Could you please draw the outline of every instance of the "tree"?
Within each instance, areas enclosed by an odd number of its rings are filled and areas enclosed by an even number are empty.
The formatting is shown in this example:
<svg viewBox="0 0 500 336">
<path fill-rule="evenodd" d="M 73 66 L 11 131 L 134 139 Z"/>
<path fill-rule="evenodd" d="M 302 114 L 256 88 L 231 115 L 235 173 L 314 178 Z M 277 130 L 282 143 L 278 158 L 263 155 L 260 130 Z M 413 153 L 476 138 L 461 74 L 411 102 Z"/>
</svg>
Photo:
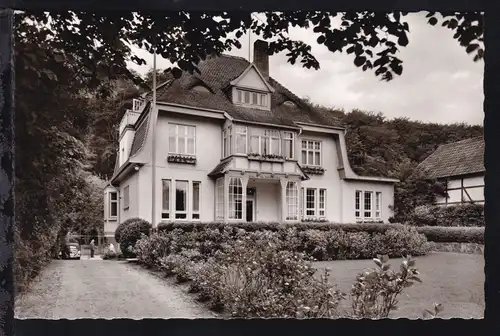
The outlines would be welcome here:
<svg viewBox="0 0 500 336">
<path fill-rule="evenodd" d="M 198 71 L 197 64 L 211 54 L 219 54 L 241 46 L 239 39 L 247 30 L 266 39 L 274 38 L 269 45 L 269 54 L 285 51 L 290 63 L 300 62 L 303 67 L 318 69 L 320 64 L 311 52 L 311 46 L 301 41 L 290 39 L 287 33 L 289 25 L 312 29 L 317 35 L 317 43 L 323 44 L 332 52 L 346 52 L 353 55 L 353 63 L 364 71 L 372 71 L 384 80 L 390 80 L 403 73 L 403 61 L 396 56 L 399 49 L 408 45 L 409 24 L 405 19 L 407 13 L 355 12 L 342 13 L 326 12 L 303 12 L 265 13 L 265 20 L 246 12 L 172 12 L 111 13 L 69 12 L 60 13 L 24 12 L 18 16 L 16 29 L 27 30 L 37 30 L 46 36 L 46 41 L 53 49 L 63 51 L 72 57 L 73 64 L 79 69 L 78 76 L 86 81 L 88 87 L 98 87 L 105 92 L 101 80 L 107 78 L 113 79 L 123 76 L 133 79 L 135 83 L 144 84 L 144 80 L 130 72 L 125 65 L 128 59 L 142 65 L 146 61 L 131 53 L 130 45 L 135 44 L 151 53 L 155 48 L 157 53 L 177 65 L 172 72 L 176 77 L 180 75 L 180 69 L 191 72 Z M 455 32 L 454 37 L 466 51 L 474 55 L 474 62 L 483 58 L 483 29 L 482 14 L 473 12 L 460 13 L 428 14 L 429 24 L 434 25 L 440 24 Z M 332 25 L 333 18 L 340 19 L 340 26 Z"/>
</svg>

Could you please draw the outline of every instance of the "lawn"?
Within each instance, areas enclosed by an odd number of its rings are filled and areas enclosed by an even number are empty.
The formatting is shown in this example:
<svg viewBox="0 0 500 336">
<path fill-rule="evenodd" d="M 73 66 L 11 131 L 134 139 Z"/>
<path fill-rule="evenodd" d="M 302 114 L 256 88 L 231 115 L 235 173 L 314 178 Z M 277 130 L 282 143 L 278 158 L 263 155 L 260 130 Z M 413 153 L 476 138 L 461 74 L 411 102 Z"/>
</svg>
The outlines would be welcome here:
<svg viewBox="0 0 500 336">
<path fill-rule="evenodd" d="M 423 283 L 418 283 L 404 291 L 399 300 L 399 309 L 393 312 L 390 317 L 395 318 L 401 317 L 408 318 L 421 318 L 423 309 L 432 307 L 434 302 L 442 303 L 445 307 L 440 317 L 447 318 L 483 318 L 484 312 L 484 255 L 441 252 L 435 252 L 425 256 L 416 258 L 416 266 L 420 273 L 420 277 Z M 341 261 L 328 261 L 315 263 L 315 267 L 319 269 L 328 267 L 331 271 L 330 279 L 331 283 L 337 284 L 339 289 L 345 293 L 349 293 L 356 276 L 360 272 L 376 265 L 370 260 L 343 260 Z M 401 259 L 391 259 L 390 263 L 392 268 L 399 269 Z M 346 300 L 342 305 L 343 308 L 350 308 L 350 300 Z"/>
</svg>

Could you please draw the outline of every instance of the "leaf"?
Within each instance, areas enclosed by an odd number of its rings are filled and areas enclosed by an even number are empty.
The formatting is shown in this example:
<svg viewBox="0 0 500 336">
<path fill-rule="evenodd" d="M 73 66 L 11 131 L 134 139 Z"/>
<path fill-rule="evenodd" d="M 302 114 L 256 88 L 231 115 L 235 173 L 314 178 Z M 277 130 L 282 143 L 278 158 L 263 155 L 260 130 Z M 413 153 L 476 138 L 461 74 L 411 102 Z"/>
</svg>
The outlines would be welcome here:
<svg viewBox="0 0 500 336">
<path fill-rule="evenodd" d="M 173 76 L 177 79 L 181 77 L 182 75 L 182 70 L 177 67 L 174 67 L 171 71 Z"/>
<path fill-rule="evenodd" d="M 469 54 L 473 52 L 477 49 L 479 48 L 479 44 L 475 43 L 471 44 L 469 44 L 466 48 L 466 52 Z"/>
<path fill-rule="evenodd" d="M 362 56 L 357 56 L 356 58 L 355 56 L 354 63 L 357 67 L 361 67 L 366 61 L 366 57 Z"/>
<path fill-rule="evenodd" d="M 389 270 L 391 266 L 390 264 L 385 264 L 382 266 L 382 270 L 385 271 Z"/>
<path fill-rule="evenodd" d="M 317 39 L 317 43 L 319 44 L 323 44 L 325 42 L 326 38 L 324 35 L 320 35 Z"/>
<path fill-rule="evenodd" d="M 409 279 L 416 281 L 420 283 L 424 283 L 423 282 L 420 278 L 416 276 L 413 276 Z"/>
<path fill-rule="evenodd" d="M 382 255 L 381 258 L 382 263 L 385 263 L 389 261 L 389 256 L 387 255 Z"/>
<path fill-rule="evenodd" d="M 443 311 L 444 310 L 444 306 L 440 303 L 434 305 L 436 306 L 434 307 L 436 314 Z"/>
<path fill-rule="evenodd" d="M 401 46 L 407 46 L 409 42 L 407 37 L 405 33 L 404 35 L 401 35 L 398 40 L 398 44 Z"/>
<path fill-rule="evenodd" d="M 433 26 L 437 24 L 438 20 L 434 17 L 431 17 L 428 21 L 429 24 Z"/>
<path fill-rule="evenodd" d="M 373 260 L 376 265 L 380 267 L 382 267 L 382 263 L 378 258 L 374 258 Z"/>
<path fill-rule="evenodd" d="M 422 314 L 424 318 L 431 317 L 435 316 L 433 315 L 435 314 L 431 311 L 427 309 L 424 309 L 423 314 Z"/>
</svg>

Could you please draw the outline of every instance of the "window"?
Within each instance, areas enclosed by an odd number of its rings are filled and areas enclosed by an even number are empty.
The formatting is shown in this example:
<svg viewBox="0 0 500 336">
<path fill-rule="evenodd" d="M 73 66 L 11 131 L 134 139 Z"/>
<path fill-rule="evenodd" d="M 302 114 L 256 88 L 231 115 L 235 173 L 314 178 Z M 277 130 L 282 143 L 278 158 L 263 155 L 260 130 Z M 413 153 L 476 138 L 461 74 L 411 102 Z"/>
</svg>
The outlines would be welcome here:
<svg viewBox="0 0 500 336">
<path fill-rule="evenodd" d="M 357 190 L 355 194 L 355 214 L 356 220 L 361 221 L 367 221 L 380 220 L 381 216 L 381 208 L 382 192 L 362 191 Z M 375 193 L 375 199 L 373 198 Z"/>
<path fill-rule="evenodd" d="M 175 124 L 169 124 L 169 154 L 191 155 L 195 155 L 195 127 L 191 126 Z"/>
<path fill-rule="evenodd" d="M 117 192 L 109 192 L 109 216 L 110 218 L 114 218 L 118 216 L 118 196 Z"/>
<path fill-rule="evenodd" d="M 171 184 L 171 180 L 162 180 L 162 219 L 170 219 L 170 196 Z"/>
<path fill-rule="evenodd" d="M 372 192 L 366 192 L 365 190 L 364 197 L 364 217 L 367 218 L 372 218 Z"/>
<path fill-rule="evenodd" d="M 123 192 L 123 209 L 126 210 L 129 208 L 129 187 L 128 185 L 124 187 Z"/>
<path fill-rule="evenodd" d="M 355 196 L 355 218 L 357 219 L 361 218 L 360 212 L 361 206 L 361 191 L 356 191 Z"/>
<path fill-rule="evenodd" d="M 300 214 L 302 219 L 310 220 L 313 219 L 322 219 L 326 218 L 326 198 L 327 190 L 323 188 L 318 189 L 314 188 L 302 188 L 300 196 Z"/>
<path fill-rule="evenodd" d="M 306 140 L 302 140 L 302 148 L 301 152 L 302 156 L 302 164 L 310 166 L 321 166 L 321 142 L 319 141 Z"/>
<path fill-rule="evenodd" d="M 376 192 L 375 205 L 375 217 L 376 219 L 380 219 L 381 217 L 381 204 L 382 200 L 381 199 L 382 193 L 380 192 Z"/>
<path fill-rule="evenodd" d="M 281 151 L 280 144 L 280 135 L 279 131 L 275 130 L 252 129 L 251 134 L 250 141 L 251 153 L 257 153 L 261 155 L 280 155 Z"/>
<path fill-rule="evenodd" d="M 200 182 L 194 181 L 192 183 L 192 219 L 200 220 Z"/>
<path fill-rule="evenodd" d="M 236 151 L 234 151 L 238 154 L 247 154 L 247 127 L 243 126 L 236 126 L 235 130 L 236 136 Z"/>
<path fill-rule="evenodd" d="M 318 215 L 320 218 L 324 218 L 326 216 L 325 212 L 326 206 L 326 189 L 319 189 L 319 200 L 318 211 Z"/>
<path fill-rule="evenodd" d="M 216 180 L 215 193 L 216 191 L 216 219 L 219 220 L 223 220 L 224 218 L 224 178 L 220 178 Z"/>
<path fill-rule="evenodd" d="M 226 157 L 232 154 L 232 128 L 233 127 L 229 126 L 223 131 L 223 157 Z"/>
<path fill-rule="evenodd" d="M 223 132 L 223 143 L 222 147 L 223 151 L 223 157 L 227 157 L 228 156 L 227 143 L 227 129 L 224 129 Z"/>
<path fill-rule="evenodd" d="M 261 93 L 252 91 L 237 89 L 236 92 L 235 102 L 238 103 L 243 104 L 254 105 L 254 106 L 267 107 L 268 105 L 268 94 L 266 93 Z"/>
<path fill-rule="evenodd" d="M 286 158 L 291 159 L 295 158 L 294 157 L 294 134 L 291 132 L 283 132 L 283 154 Z"/>
<path fill-rule="evenodd" d="M 176 180 L 175 183 L 175 219 L 187 219 L 187 204 L 188 182 L 186 181 L 180 181 Z"/>
<path fill-rule="evenodd" d="M 306 197 L 305 201 L 306 209 L 305 214 L 306 218 L 314 218 L 316 215 L 316 189 L 312 188 L 307 188 L 306 191 Z"/>
<path fill-rule="evenodd" d="M 297 220 L 298 218 L 298 207 L 299 209 L 298 191 L 297 182 L 291 182 L 291 181 L 287 183 L 286 190 L 286 197 L 287 213 L 286 220 Z"/>
<path fill-rule="evenodd" d="M 242 219 L 242 196 L 243 190 L 240 178 L 231 177 L 229 183 L 229 210 L 228 219 Z"/>
</svg>

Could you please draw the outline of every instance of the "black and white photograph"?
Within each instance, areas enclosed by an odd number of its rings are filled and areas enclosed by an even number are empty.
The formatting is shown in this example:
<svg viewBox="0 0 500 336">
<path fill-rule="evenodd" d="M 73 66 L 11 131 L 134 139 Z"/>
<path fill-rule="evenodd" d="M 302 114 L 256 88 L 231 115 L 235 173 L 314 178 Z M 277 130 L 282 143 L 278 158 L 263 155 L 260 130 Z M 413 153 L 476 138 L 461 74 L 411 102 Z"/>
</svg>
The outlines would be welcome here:
<svg viewBox="0 0 500 336">
<path fill-rule="evenodd" d="M 484 219 L 484 184 L 483 91 L 484 63 L 483 14 L 476 12 L 186 12 L 14 12 L 15 122 L 15 244 L 14 253 L 15 317 L 19 319 L 144 318 L 292 318 L 413 319 L 484 318 L 485 300 Z"/>
</svg>

